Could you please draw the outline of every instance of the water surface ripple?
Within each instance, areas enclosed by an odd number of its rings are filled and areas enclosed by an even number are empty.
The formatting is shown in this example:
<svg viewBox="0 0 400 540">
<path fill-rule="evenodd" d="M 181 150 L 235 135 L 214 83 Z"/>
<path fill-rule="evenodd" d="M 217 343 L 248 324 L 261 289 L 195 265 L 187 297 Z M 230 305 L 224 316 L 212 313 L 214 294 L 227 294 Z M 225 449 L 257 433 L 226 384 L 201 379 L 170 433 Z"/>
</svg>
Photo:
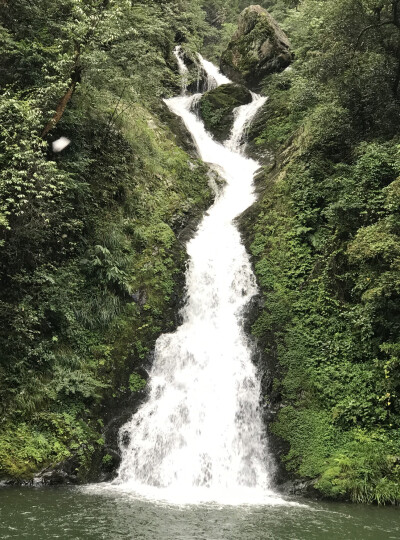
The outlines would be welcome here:
<svg viewBox="0 0 400 540">
<path fill-rule="evenodd" d="M 87 494 L 76 488 L 13 488 L 0 488 L 0 539 L 15 539 L 44 540 L 57 538 L 63 540 L 118 540 L 122 539 L 141 540 L 393 540 L 400 539 L 400 516 L 399 509 L 359 505 L 309 502 L 301 506 L 241 506 L 197 505 L 180 506 L 154 503 L 127 495 L 107 493 L 99 494 Z"/>
</svg>

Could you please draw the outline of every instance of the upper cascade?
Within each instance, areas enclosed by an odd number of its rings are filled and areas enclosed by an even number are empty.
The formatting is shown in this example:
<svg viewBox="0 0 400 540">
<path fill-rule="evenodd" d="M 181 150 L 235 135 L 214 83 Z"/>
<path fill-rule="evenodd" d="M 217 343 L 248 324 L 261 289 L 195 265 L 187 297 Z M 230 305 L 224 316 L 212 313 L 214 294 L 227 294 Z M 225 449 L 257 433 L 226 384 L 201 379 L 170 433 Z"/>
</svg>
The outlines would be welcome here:
<svg viewBox="0 0 400 540">
<path fill-rule="evenodd" d="M 239 17 L 238 28 L 221 57 L 220 67 L 222 72 L 235 82 L 244 84 L 253 89 L 257 88 L 263 77 L 272 73 L 281 71 L 291 64 L 293 57 L 290 48 L 290 43 L 288 38 L 276 21 L 265 9 L 258 5 L 251 5 L 243 11 Z"/>
<path fill-rule="evenodd" d="M 174 55 L 177 61 L 180 75 L 182 94 L 189 93 L 203 93 L 214 89 L 221 85 L 233 83 L 226 76 L 221 73 L 217 66 L 208 61 L 200 53 L 194 54 L 187 54 L 179 44 L 174 50 Z"/>
<path fill-rule="evenodd" d="M 189 80 L 189 71 L 184 61 L 184 54 L 181 47 L 177 46 L 174 51 L 174 54 L 176 58 L 178 65 L 180 75 L 181 85 L 181 94 L 184 95 L 186 91 Z"/>
</svg>

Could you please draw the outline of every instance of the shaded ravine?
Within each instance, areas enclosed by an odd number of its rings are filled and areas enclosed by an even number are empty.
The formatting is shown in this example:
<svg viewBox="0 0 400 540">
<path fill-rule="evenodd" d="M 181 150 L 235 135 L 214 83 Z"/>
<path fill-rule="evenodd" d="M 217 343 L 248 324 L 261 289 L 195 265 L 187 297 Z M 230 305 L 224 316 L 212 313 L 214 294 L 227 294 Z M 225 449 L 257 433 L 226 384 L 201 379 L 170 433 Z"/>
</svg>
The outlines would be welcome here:
<svg viewBox="0 0 400 540">
<path fill-rule="evenodd" d="M 178 502 L 260 503 L 285 504 L 271 489 L 273 464 L 267 448 L 259 404 L 260 398 L 260 385 L 252 359 L 252 347 L 243 330 L 243 310 L 257 290 L 249 258 L 233 220 L 254 202 L 253 176 L 260 164 L 245 157 L 240 151 L 243 133 L 266 99 L 254 94 L 252 102 L 237 109 L 230 139 L 223 146 L 214 140 L 192 110 L 200 95 L 186 96 L 187 71 L 179 48 L 176 55 L 183 79 L 182 95 L 165 101 L 171 111 L 181 117 L 194 139 L 201 159 L 215 167 L 226 183 L 201 223 L 195 236 L 187 245 L 189 263 L 186 275 L 186 304 L 182 311 L 183 323 L 175 333 L 161 335 L 156 344 L 154 362 L 150 375 L 148 399 L 120 432 L 121 462 L 117 479 L 108 487 L 150 498 Z M 199 56 L 199 60 L 208 77 L 207 87 L 211 88 L 229 82 L 214 66 Z"/>
</svg>

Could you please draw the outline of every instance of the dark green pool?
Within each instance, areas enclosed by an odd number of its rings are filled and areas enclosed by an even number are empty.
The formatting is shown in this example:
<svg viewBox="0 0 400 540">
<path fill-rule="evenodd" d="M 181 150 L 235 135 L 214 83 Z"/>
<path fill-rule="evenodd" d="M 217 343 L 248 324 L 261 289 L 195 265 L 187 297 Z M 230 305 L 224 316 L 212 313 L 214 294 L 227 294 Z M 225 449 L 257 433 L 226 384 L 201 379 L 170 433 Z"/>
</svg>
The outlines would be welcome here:
<svg viewBox="0 0 400 540">
<path fill-rule="evenodd" d="M 306 506 L 251 506 L 227 507 L 215 505 L 187 506 L 179 507 L 149 502 L 126 495 L 109 493 L 95 494 L 83 492 L 76 488 L 0 488 L 0 539 L 48 539 L 52 538 L 92 540 L 96 539 L 173 540 L 262 540 L 266 539 L 283 540 L 311 540 L 315 539 L 334 540 L 400 540 L 400 509 L 357 505 L 300 501 Z"/>
</svg>

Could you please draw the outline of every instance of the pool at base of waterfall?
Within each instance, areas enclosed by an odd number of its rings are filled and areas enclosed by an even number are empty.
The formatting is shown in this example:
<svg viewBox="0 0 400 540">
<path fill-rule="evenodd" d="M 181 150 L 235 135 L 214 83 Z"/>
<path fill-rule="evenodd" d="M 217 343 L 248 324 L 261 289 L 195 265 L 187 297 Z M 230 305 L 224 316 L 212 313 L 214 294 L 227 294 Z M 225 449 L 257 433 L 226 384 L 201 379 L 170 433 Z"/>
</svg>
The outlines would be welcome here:
<svg viewBox="0 0 400 540">
<path fill-rule="evenodd" d="M 251 505 L 235 506 L 211 504 L 203 505 L 175 505 L 159 503 L 137 498 L 131 494 L 112 493 L 108 491 L 88 494 L 84 489 L 73 487 L 45 488 L 5 487 L 0 489 L 0 539 L 15 539 L 44 540 L 57 538 L 63 540 L 118 540 L 122 539 L 141 540 L 340 540 L 387 540 L 400 538 L 400 512 L 399 508 L 332 503 L 313 502 L 295 499 L 296 505 Z"/>
</svg>

